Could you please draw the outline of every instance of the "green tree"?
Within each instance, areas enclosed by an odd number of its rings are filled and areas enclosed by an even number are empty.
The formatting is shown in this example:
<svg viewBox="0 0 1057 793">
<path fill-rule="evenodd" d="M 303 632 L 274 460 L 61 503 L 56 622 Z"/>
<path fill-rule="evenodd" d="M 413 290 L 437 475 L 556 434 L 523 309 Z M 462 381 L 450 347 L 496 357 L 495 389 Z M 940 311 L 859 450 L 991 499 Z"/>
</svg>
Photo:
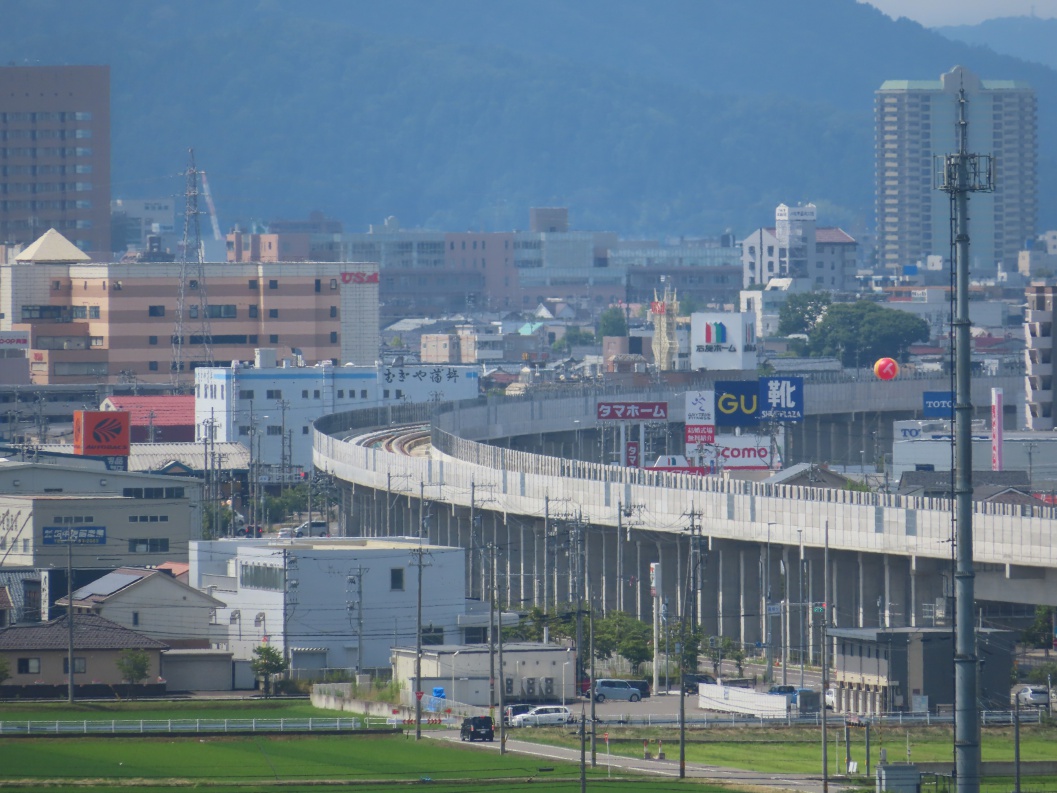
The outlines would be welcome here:
<svg viewBox="0 0 1057 793">
<path fill-rule="evenodd" d="M 868 301 L 861 302 L 832 304 L 810 335 L 809 351 L 812 356 L 837 356 L 845 366 L 865 367 L 882 357 L 890 357 L 903 361 L 907 360 L 909 348 L 913 343 L 927 341 L 930 335 L 927 321 L 906 312 L 887 308 Z"/>
<path fill-rule="evenodd" d="M 694 313 L 702 311 L 704 307 L 702 301 L 691 294 L 679 299 L 679 316 L 690 316 Z"/>
<path fill-rule="evenodd" d="M 148 676 L 150 671 L 150 655 L 142 649 L 127 649 L 122 651 L 116 663 L 117 668 L 123 680 L 132 686 L 140 685 Z"/>
<path fill-rule="evenodd" d="M 650 644 L 652 631 L 649 626 L 626 613 L 613 611 L 604 618 L 595 622 L 595 654 L 598 659 L 603 660 L 610 658 L 615 654 L 623 658 L 636 668 L 652 656 Z"/>
<path fill-rule="evenodd" d="M 623 309 L 619 307 L 610 307 L 601 312 L 598 319 L 596 336 L 600 339 L 607 336 L 613 337 L 628 336 L 628 330 L 627 323 Z"/>
<path fill-rule="evenodd" d="M 251 661 L 251 667 L 255 675 L 263 679 L 265 688 L 265 697 L 270 695 L 273 676 L 281 674 L 287 670 L 288 664 L 280 651 L 271 645 L 258 645 L 253 652 L 254 657 Z"/>
<path fill-rule="evenodd" d="M 1020 641 L 1033 648 L 1047 648 L 1052 646 L 1054 629 L 1054 608 L 1047 606 L 1037 606 L 1034 620 L 1030 626 L 1024 630 Z"/>
<path fill-rule="evenodd" d="M 826 292 L 792 293 L 780 308 L 779 313 L 778 335 L 787 336 L 796 333 L 810 335 L 817 325 L 824 317 L 830 305 L 830 295 Z"/>
</svg>

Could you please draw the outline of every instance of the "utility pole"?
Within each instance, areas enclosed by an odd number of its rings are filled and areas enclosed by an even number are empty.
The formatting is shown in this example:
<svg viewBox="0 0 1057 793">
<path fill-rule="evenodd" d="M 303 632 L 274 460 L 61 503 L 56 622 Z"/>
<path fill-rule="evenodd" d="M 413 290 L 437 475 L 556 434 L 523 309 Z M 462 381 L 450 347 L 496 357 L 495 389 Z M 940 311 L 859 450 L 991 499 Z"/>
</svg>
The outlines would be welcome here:
<svg viewBox="0 0 1057 793">
<path fill-rule="evenodd" d="M 823 607 L 821 630 L 822 670 L 821 675 L 822 697 L 822 717 L 821 721 L 823 786 L 822 793 L 829 793 L 829 781 L 828 758 L 826 698 L 828 690 L 828 646 L 827 627 L 829 619 L 829 521 L 825 520 L 824 527 Z M 836 700 L 833 707 L 836 708 Z"/>
<path fill-rule="evenodd" d="M 419 547 L 411 550 L 413 562 L 417 569 L 416 604 L 416 632 L 415 695 L 416 699 L 415 706 L 416 711 L 415 720 L 415 741 L 421 740 L 422 700 L 424 693 L 421 680 L 422 650 L 422 589 L 424 557 L 428 552 L 420 543 Z"/>
<path fill-rule="evenodd" d="M 290 405 L 290 401 L 285 399 L 277 399 L 276 406 L 281 410 L 280 461 L 280 494 L 284 493 L 287 485 L 288 467 L 288 460 L 286 444 L 286 412 Z"/>
<path fill-rule="evenodd" d="M 542 592 L 543 610 L 546 614 L 549 605 L 548 558 L 549 536 L 550 527 L 549 508 L 549 495 L 545 495 L 543 534 L 543 583 Z"/>
<path fill-rule="evenodd" d="M 363 576 L 370 570 L 360 565 L 348 575 L 347 582 L 356 586 L 356 604 L 357 656 L 356 671 L 358 675 L 363 667 L 364 645 L 364 615 L 363 592 Z"/>
<path fill-rule="evenodd" d="M 980 762 L 979 707 L 977 700 L 978 663 L 973 615 L 975 593 L 973 559 L 972 513 L 972 408 L 970 387 L 971 323 L 969 313 L 969 193 L 994 191 L 994 164 L 990 155 L 969 154 L 968 148 L 967 96 L 962 87 L 958 96 L 958 118 L 956 124 L 958 152 L 943 157 L 938 188 L 950 194 L 952 260 L 954 265 L 955 297 L 953 328 L 955 359 L 955 425 L 954 429 L 955 473 L 954 489 L 956 538 L 955 601 L 955 730 L 954 741 L 956 793 L 978 793 L 980 785 Z"/>
<path fill-rule="evenodd" d="M 67 697 L 69 705 L 75 702 L 74 670 L 74 617 L 73 594 L 74 593 L 72 556 L 73 536 L 72 528 L 66 527 L 67 563 L 67 584 L 68 610 L 67 614 L 68 630 L 68 686 Z"/>
</svg>

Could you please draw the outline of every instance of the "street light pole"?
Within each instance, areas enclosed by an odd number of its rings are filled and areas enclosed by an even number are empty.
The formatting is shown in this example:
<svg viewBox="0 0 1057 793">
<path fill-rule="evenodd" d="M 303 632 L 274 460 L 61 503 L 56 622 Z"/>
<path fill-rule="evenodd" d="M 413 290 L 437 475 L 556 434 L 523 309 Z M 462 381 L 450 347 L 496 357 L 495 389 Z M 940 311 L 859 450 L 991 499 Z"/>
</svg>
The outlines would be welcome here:
<svg viewBox="0 0 1057 793">
<path fill-rule="evenodd" d="M 765 637 L 766 681 L 771 682 L 773 678 L 773 654 L 770 606 L 771 602 L 771 589 L 770 582 L 771 561 L 770 557 L 771 531 L 774 522 L 767 522 L 767 540 L 765 558 L 765 567 L 762 585 L 765 601 L 764 617 L 765 621 Z"/>
<path fill-rule="evenodd" d="M 799 560 L 798 580 L 799 586 L 798 608 L 800 643 L 799 655 L 800 667 L 800 688 L 804 689 L 805 655 L 805 626 L 803 594 L 804 559 L 803 532 L 803 528 L 798 528 Z"/>
</svg>

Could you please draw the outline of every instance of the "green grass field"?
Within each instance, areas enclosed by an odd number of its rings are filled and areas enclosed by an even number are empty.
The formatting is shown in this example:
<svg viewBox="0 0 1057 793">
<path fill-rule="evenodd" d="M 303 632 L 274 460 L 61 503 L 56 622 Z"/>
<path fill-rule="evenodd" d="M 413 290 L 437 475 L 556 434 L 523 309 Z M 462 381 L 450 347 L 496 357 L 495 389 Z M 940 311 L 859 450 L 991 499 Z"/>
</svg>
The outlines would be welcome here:
<svg viewBox="0 0 1057 793">
<path fill-rule="evenodd" d="M 135 789 L 139 793 L 148 793 L 186 786 L 211 793 L 273 789 L 287 791 L 319 790 L 321 786 L 354 785 L 357 790 L 368 791 L 429 782 L 429 790 L 441 792 L 477 789 L 498 791 L 522 789 L 530 781 L 534 790 L 561 792 L 579 790 L 578 767 L 510 754 L 505 756 L 456 744 L 426 740 L 417 742 L 400 734 L 383 735 L 210 738 L 0 739 L 0 766 L 3 770 L 2 790 L 110 791 Z M 676 788 L 666 780 L 636 778 L 607 780 L 604 768 L 591 773 L 591 788 L 597 790 L 659 793 Z"/>
<path fill-rule="evenodd" d="M 261 699 L 233 700 L 180 700 L 162 701 L 146 700 L 113 700 L 77 702 L 71 706 L 65 702 L 35 702 L 11 701 L 0 703 L 0 720 L 24 721 L 29 720 L 81 720 L 199 718 L 295 718 L 353 716 L 353 713 L 325 710 L 313 707 L 307 700 Z"/>
</svg>

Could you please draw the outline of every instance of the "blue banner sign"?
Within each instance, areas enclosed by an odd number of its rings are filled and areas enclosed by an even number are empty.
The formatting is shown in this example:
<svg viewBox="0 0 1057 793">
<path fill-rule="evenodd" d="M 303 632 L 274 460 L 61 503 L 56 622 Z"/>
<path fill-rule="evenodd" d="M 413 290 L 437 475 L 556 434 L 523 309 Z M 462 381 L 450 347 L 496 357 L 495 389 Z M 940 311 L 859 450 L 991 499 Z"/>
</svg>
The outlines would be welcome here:
<svg viewBox="0 0 1057 793">
<path fill-rule="evenodd" d="M 761 420 L 769 420 L 791 422 L 802 421 L 804 416 L 804 394 L 803 379 L 799 377 L 767 377 L 759 379 L 760 411 L 759 416 Z"/>
<path fill-rule="evenodd" d="M 755 426 L 762 421 L 796 422 L 804 419 L 804 390 L 802 377 L 768 377 L 756 380 L 740 381 L 720 381 L 715 383 L 715 425 L 720 426 Z"/>
<path fill-rule="evenodd" d="M 44 545 L 64 545 L 68 544 L 81 545 L 106 545 L 106 528 L 99 526 L 63 526 L 59 527 L 42 527 L 42 541 Z"/>
<path fill-rule="evenodd" d="M 714 386 L 716 407 L 714 423 L 718 426 L 754 426 L 758 423 L 760 408 L 760 387 L 758 379 L 745 381 L 717 381 Z"/>
<path fill-rule="evenodd" d="M 947 391 L 927 391 L 923 393 L 923 417 L 928 418 L 941 418 L 948 419 L 953 418 L 954 412 L 954 396 L 953 392 Z"/>
</svg>

